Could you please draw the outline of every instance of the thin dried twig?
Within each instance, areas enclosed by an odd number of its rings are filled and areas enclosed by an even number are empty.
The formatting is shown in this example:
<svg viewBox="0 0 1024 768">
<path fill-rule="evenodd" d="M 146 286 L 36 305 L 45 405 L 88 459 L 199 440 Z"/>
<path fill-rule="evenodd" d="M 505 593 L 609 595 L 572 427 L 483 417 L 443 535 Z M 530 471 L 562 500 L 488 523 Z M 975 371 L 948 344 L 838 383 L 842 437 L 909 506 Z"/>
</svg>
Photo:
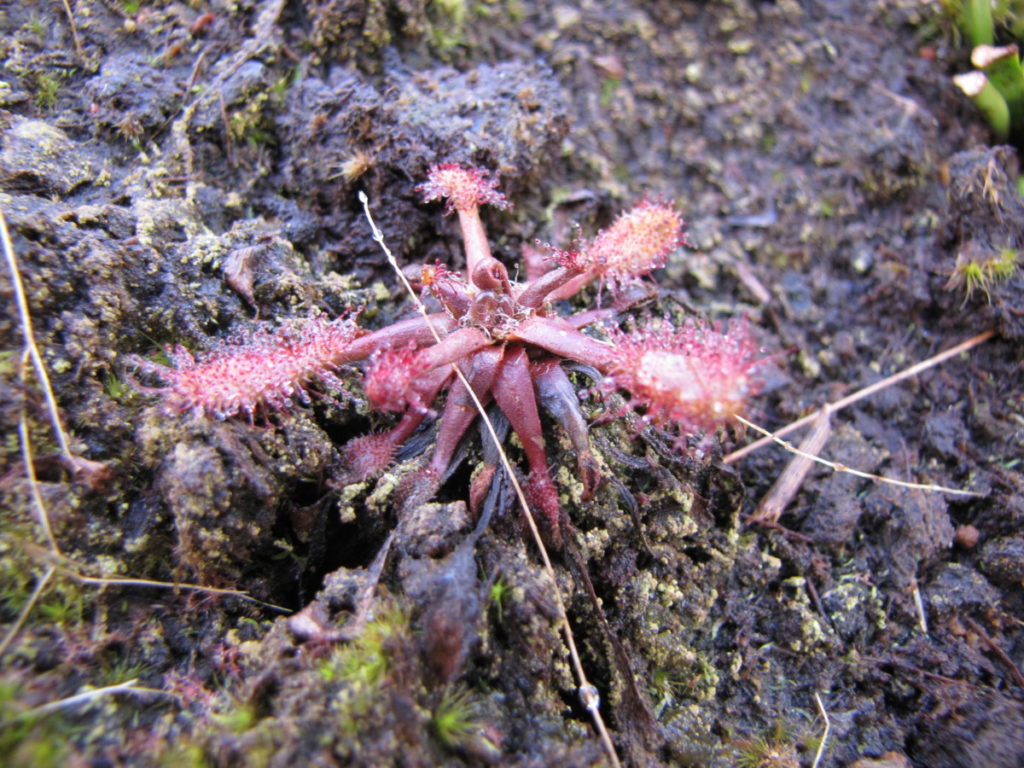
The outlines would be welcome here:
<svg viewBox="0 0 1024 768">
<path fill-rule="evenodd" d="M 0 209 L 0 237 L 11 277 L 20 323 L 25 339 L 25 349 L 31 361 L 47 405 L 57 442 L 64 457 L 71 466 L 77 465 L 77 458 L 72 451 L 59 412 L 58 407 L 44 362 L 34 339 L 34 331 L 27 299 L 3 212 Z"/>
<path fill-rule="evenodd" d="M 84 59 L 83 49 L 71 6 L 69 0 L 63 0 L 63 5 L 68 21 L 73 40 L 73 42 L 77 55 L 80 60 Z"/>
<path fill-rule="evenodd" d="M 36 474 L 28 424 L 23 402 L 19 422 L 19 438 L 21 446 L 22 457 L 31 494 L 35 508 L 37 520 L 42 530 L 49 549 L 56 554 L 61 553 L 50 523 L 48 511 L 41 495 Z M 25 366 L 23 357 L 22 374 L 22 381 L 24 381 Z"/>
<path fill-rule="evenodd" d="M 819 694 L 815 691 L 814 698 L 819 711 L 825 722 L 825 727 L 819 742 L 819 745 L 814 760 L 812 764 L 812 768 L 818 768 L 824 754 L 826 745 L 830 730 L 830 719 L 827 712 L 824 707 Z"/>
<path fill-rule="evenodd" d="M 72 559 L 26 541 L 16 541 L 31 559 L 57 571 L 63 575 L 81 584 L 100 586 L 157 588 L 162 589 L 195 591 L 208 594 L 235 597 L 283 613 L 291 613 L 290 609 L 257 599 L 243 591 L 223 588 L 219 588 L 184 582 L 167 582 L 155 580 L 126 577 L 108 577 L 90 576 L 82 572 L 84 566 Z"/>
<path fill-rule="evenodd" d="M 976 621 L 967 616 L 967 621 L 970 626 L 981 638 L 989 648 L 1009 669 L 1017 685 L 1024 690 L 1024 674 L 1012 659 L 983 629 Z"/>
<path fill-rule="evenodd" d="M 789 452 L 828 467 L 837 472 L 841 472 L 882 483 L 893 485 L 900 487 L 974 497 L 984 497 L 981 493 L 959 489 L 951 488 L 935 484 L 914 482 L 901 480 L 866 472 L 849 467 L 839 462 L 834 462 L 804 451 L 779 437 L 775 434 L 753 423 L 741 416 L 737 415 L 733 417 L 747 427 L 756 431 L 785 448 Z"/>
<path fill-rule="evenodd" d="M 0 726 L 7 725 L 16 721 L 87 703 L 104 696 L 121 693 L 173 696 L 166 691 L 136 685 L 138 681 L 137 677 L 127 681 L 90 690 L 68 697 L 47 703 L 21 712 L 2 722 Z"/>
<path fill-rule="evenodd" d="M 916 578 L 913 578 L 911 587 L 912 591 L 912 596 L 918 616 L 919 627 L 923 635 L 928 635 L 928 627 L 927 616 L 918 583 Z"/>
<path fill-rule="evenodd" d="M 37 583 L 30 597 L 23 606 L 16 619 L 9 629 L 0 645 L 0 660 L 3 657 L 11 643 L 20 631 L 43 591 L 54 574 L 56 570 L 51 565 Z"/>
<path fill-rule="evenodd" d="M 564 602 L 557 584 L 556 576 L 545 546 L 524 493 L 494 427 L 477 395 L 458 365 L 453 363 L 451 367 L 471 397 L 491 440 L 497 448 L 500 461 L 514 490 L 542 559 L 544 569 L 551 581 L 564 635 L 574 669 L 579 682 L 578 694 L 581 702 L 590 715 L 610 761 L 615 768 L 619 768 L 620 762 L 613 743 L 599 710 L 600 698 L 598 691 L 588 680 L 582 665 L 568 618 Z M 361 190 L 358 195 L 375 239 L 437 341 L 441 341 L 442 337 L 431 322 L 427 309 L 413 289 L 384 240 L 383 234 L 374 222 L 370 211 L 368 197 Z"/>
<path fill-rule="evenodd" d="M 967 687 L 976 690 L 980 690 L 980 686 L 965 680 L 953 678 L 925 670 L 915 665 L 892 658 L 880 658 L 868 656 L 861 656 L 859 661 L 875 664 L 880 666 L 885 665 L 890 665 L 899 670 L 903 670 L 915 673 L 926 678 L 936 680 L 946 684 L 953 684 Z"/>
<path fill-rule="evenodd" d="M 194 591 L 207 594 L 234 597 L 282 613 L 292 613 L 291 609 L 258 599 L 243 591 L 223 588 L 218 588 L 183 582 L 166 582 L 155 580 L 112 577 L 91 577 L 69 570 L 61 570 L 66 576 L 82 584 L 102 586 L 128 586 L 151 588 Z"/>
<path fill-rule="evenodd" d="M 346 625 L 342 632 L 347 637 L 354 637 L 360 633 L 363 627 L 372 616 L 373 598 L 394 538 L 394 531 L 387 538 L 376 556 L 367 573 L 366 584 L 361 590 L 356 601 L 354 616 L 351 625 Z"/>
<path fill-rule="evenodd" d="M 826 406 L 834 413 L 866 397 L 935 366 L 992 338 L 995 334 L 995 330 L 989 330 L 975 336 L 949 349 L 862 389 Z M 723 463 L 729 464 L 733 463 L 773 441 L 778 442 L 776 438 L 780 438 L 814 421 L 818 416 L 820 411 L 815 411 L 771 433 L 764 430 L 757 430 L 766 436 L 723 457 Z"/>
</svg>

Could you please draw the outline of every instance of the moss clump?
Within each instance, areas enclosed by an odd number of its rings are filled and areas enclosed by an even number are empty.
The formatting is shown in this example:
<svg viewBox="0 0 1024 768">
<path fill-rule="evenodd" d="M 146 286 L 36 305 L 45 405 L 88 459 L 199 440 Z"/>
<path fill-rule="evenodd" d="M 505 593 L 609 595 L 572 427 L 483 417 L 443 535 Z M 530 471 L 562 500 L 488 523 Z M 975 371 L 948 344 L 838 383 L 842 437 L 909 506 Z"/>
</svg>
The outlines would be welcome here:
<svg viewBox="0 0 1024 768">
<path fill-rule="evenodd" d="M 43 110 L 48 110 L 53 108 L 57 104 L 64 79 L 62 75 L 49 72 L 41 72 L 36 76 L 35 83 L 34 103 L 37 107 Z"/>
<path fill-rule="evenodd" d="M 738 753 L 736 764 L 742 768 L 794 768 L 800 764 L 793 732 L 784 721 L 778 719 L 767 732 L 752 738 L 735 740 L 735 744 Z"/>
<path fill-rule="evenodd" d="M 408 632 L 408 616 L 400 606 L 393 604 L 384 609 L 377 618 L 369 622 L 354 641 L 335 650 L 319 667 L 319 674 L 326 682 L 333 683 L 337 682 L 355 686 L 374 687 L 382 683 L 388 672 L 391 642 Z"/>
<path fill-rule="evenodd" d="M 456 748 L 462 745 L 479 732 L 482 726 L 478 704 L 467 690 L 452 689 L 444 692 L 434 712 L 431 723 L 435 734 L 445 747 Z"/>
<path fill-rule="evenodd" d="M 994 283 L 1007 281 L 1016 272 L 1018 257 L 1017 250 L 1007 248 L 983 257 L 961 254 L 946 287 L 951 290 L 962 289 L 964 293 L 963 305 L 968 303 L 975 292 L 979 291 L 985 295 L 987 303 L 991 304 L 991 289 Z"/>
</svg>

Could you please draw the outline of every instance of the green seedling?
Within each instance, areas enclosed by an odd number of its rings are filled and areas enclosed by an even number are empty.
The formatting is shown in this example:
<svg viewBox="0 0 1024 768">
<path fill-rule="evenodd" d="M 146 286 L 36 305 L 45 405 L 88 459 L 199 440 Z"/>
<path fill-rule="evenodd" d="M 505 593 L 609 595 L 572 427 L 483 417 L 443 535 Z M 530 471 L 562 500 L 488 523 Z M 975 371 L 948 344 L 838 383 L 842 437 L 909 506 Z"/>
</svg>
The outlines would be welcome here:
<svg viewBox="0 0 1024 768">
<path fill-rule="evenodd" d="M 495 607 L 497 612 L 498 624 L 502 623 L 503 619 L 503 609 L 504 601 L 512 589 L 510 585 L 500 576 L 492 585 L 489 592 L 490 601 Z"/>
<path fill-rule="evenodd" d="M 1000 142 L 1005 142 L 1010 134 L 1011 124 L 1010 111 L 1004 97 L 983 72 L 975 71 L 953 77 L 954 82 L 973 102 L 986 119 L 996 138 Z"/>
<path fill-rule="evenodd" d="M 994 27 L 990 0 L 964 0 L 960 11 L 959 20 L 960 26 L 967 38 L 973 46 L 990 45 L 994 42 Z"/>
<path fill-rule="evenodd" d="M 1024 130 L 1024 73 L 1022 69 L 1016 45 L 997 47 L 989 45 L 980 45 L 973 50 L 971 56 L 972 64 L 979 70 L 983 71 L 991 84 L 999 91 L 1006 103 L 1009 114 L 1009 127 L 1011 135 L 1019 139 Z"/>
</svg>

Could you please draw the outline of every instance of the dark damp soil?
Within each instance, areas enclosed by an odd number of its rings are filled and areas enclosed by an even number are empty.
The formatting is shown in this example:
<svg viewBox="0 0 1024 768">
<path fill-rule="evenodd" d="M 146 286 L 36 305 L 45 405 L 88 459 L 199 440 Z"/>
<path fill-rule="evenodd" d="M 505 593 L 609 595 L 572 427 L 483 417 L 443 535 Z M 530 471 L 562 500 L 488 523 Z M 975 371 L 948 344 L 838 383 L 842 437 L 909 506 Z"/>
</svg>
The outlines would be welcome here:
<svg viewBox="0 0 1024 768">
<path fill-rule="evenodd" d="M 512 267 L 533 239 L 566 244 L 577 222 L 585 235 L 646 193 L 684 210 L 692 244 L 655 275 L 659 297 L 633 316 L 746 317 L 775 364 L 748 415 L 775 428 L 979 333 L 995 331 L 990 341 L 835 414 L 823 456 L 861 470 L 978 492 L 978 498 L 909 489 L 813 469 L 774 526 L 750 520 L 790 457 L 775 446 L 728 465 L 720 457 L 749 438 L 734 434 L 702 461 L 673 452 L 671 441 L 605 417 L 602 405 L 586 400 L 604 482 L 595 499 L 583 504 L 570 443 L 550 424 L 550 460 L 572 528 L 564 551 L 554 553 L 557 586 L 619 757 L 630 766 L 811 766 L 827 733 L 819 766 L 1016 766 L 1024 764 L 1024 495 L 1022 489 L 1024 282 L 1017 254 L 1024 232 L 1017 151 L 997 146 L 949 82 L 967 55 L 932 1 L 537 2 L 76 0 L 73 31 L 60 2 L 1 7 L 0 196 L 40 347 L 75 455 L 97 463 L 73 476 L 63 464 L 36 376 L 22 369 L 23 332 L 6 270 L 0 324 L 0 595 L 0 746 L 8 765 L 600 765 L 608 760 L 577 694 L 550 582 L 500 476 L 487 499 L 494 522 L 478 537 L 465 498 L 482 458 L 477 440 L 435 500 L 399 515 L 393 489 L 429 450 L 432 432 L 416 435 L 384 478 L 340 488 L 344 442 L 390 423 L 336 391 L 252 423 L 167 415 L 127 357 L 160 361 L 165 344 L 203 350 L 253 324 L 361 308 L 360 324 L 375 328 L 410 310 L 362 215 L 356 191 L 366 190 L 378 223 L 401 264 L 460 260 L 456 223 L 414 193 L 430 163 L 455 160 L 491 169 L 515 207 L 484 214 L 494 251 Z M 74 575 L 188 582 L 241 591 L 287 611 L 206 591 L 84 582 Z M 23 427 L 61 561 L 47 550 L 19 436 Z M 968 290 L 963 265 L 998 257 L 1012 274 Z M 130 681 L 143 690 L 74 695 Z"/>
</svg>

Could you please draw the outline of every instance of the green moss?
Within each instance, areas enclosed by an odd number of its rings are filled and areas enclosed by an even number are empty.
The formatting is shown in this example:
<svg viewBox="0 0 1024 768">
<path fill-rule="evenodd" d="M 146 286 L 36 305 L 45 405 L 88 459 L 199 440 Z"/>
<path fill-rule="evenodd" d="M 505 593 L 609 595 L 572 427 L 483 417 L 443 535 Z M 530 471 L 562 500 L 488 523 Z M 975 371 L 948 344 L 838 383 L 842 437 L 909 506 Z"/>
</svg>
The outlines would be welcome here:
<svg viewBox="0 0 1024 768">
<path fill-rule="evenodd" d="M 50 109 L 56 105 L 64 79 L 63 75 L 50 72 L 40 72 L 35 79 L 35 84 L 34 103 L 38 108 L 46 110 Z"/>
<path fill-rule="evenodd" d="M 258 93 L 251 97 L 244 106 L 229 113 L 228 122 L 228 133 L 231 139 L 238 141 L 244 140 L 252 146 L 263 146 L 273 144 L 275 140 L 274 133 L 270 120 L 265 111 L 265 107 L 270 98 L 267 93 Z"/>
<path fill-rule="evenodd" d="M 458 748 L 480 732 L 483 724 L 481 718 L 478 704 L 467 690 L 453 689 L 445 692 L 433 713 L 431 724 L 433 730 L 439 741 L 447 748 Z"/>
<path fill-rule="evenodd" d="M 46 623 L 64 626 L 82 623 L 85 607 L 85 599 L 79 590 L 53 590 L 40 603 L 37 608 L 40 616 Z"/>
<path fill-rule="evenodd" d="M 127 681 L 142 678 L 154 670 L 144 662 L 138 659 L 130 650 L 126 656 L 121 648 L 115 648 L 113 652 L 105 652 L 101 660 L 101 667 L 99 676 L 93 681 L 93 685 L 100 686 L 121 684 Z"/>
<path fill-rule="evenodd" d="M 187 739 L 180 738 L 173 743 L 169 745 L 169 749 L 160 755 L 157 764 L 165 768 L 206 768 L 211 764 L 200 745 Z"/>
<path fill-rule="evenodd" d="M 465 27 L 468 11 L 466 0 L 436 0 L 429 6 L 432 12 L 429 33 L 433 45 L 440 53 L 445 54 L 457 48 L 466 46 L 468 42 L 466 38 Z"/>
<path fill-rule="evenodd" d="M 972 258 L 961 257 L 958 262 L 947 284 L 948 289 L 962 288 L 964 292 L 963 304 L 969 302 L 976 291 L 983 293 L 987 303 L 992 303 L 991 291 L 996 283 L 1004 282 L 1013 276 L 1017 269 L 1018 255 L 1016 250 L 1007 248 L 985 258 L 976 257 Z"/>
<path fill-rule="evenodd" d="M 251 707 L 245 706 L 239 706 L 224 712 L 215 713 L 211 715 L 211 719 L 221 728 L 229 732 L 236 734 L 244 733 L 254 727 L 258 719 L 255 712 Z"/>
<path fill-rule="evenodd" d="M 395 677 L 407 672 L 408 653 L 413 653 L 408 614 L 401 605 L 383 596 L 375 607 L 375 618 L 368 622 L 350 643 L 340 646 L 327 658 L 314 666 L 313 670 L 324 686 L 324 694 L 331 714 L 330 735 L 325 737 L 344 752 L 353 744 L 367 738 L 367 733 L 392 717 L 392 694 L 396 694 Z M 419 712 L 425 725 L 427 712 Z"/>
<path fill-rule="evenodd" d="M 650 680 L 649 690 L 655 705 L 654 711 L 656 718 L 670 720 L 674 712 L 688 696 L 689 686 L 684 676 L 680 674 L 678 670 L 667 667 L 655 668 Z"/>
<path fill-rule="evenodd" d="M 40 15 L 33 13 L 24 27 L 28 33 L 36 37 L 41 38 L 45 37 L 48 26 L 48 22 Z"/>
<path fill-rule="evenodd" d="M 988 265 L 993 278 L 997 280 L 1007 280 L 1015 273 L 1018 260 L 1018 252 L 1013 249 L 1002 249 L 997 256 L 989 260 Z"/>
<path fill-rule="evenodd" d="M 291 72 L 281 77 L 273 83 L 270 89 L 270 97 L 273 104 L 278 106 L 284 104 L 288 92 L 292 86 L 300 80 L 302 72 L 301 67 L 294 67 Z"/>
<path fill-rule="evenodd" d="M 737 764 L 741 768 L 775 768 L 779 766 L 799 765 L 799 761 L 792 732 L 788 725 L 780 719 L 775 722 L 767 732 L 750 739 L 742 739 L 735 742 L 738 751 Z"/>
<path fill-rule="evenodd" d="M 112 399 L 116 401 L 121 402 L 131 398 L 134 393 L 134 390 L 117 377 L 114 372 L 110 371 L 105 375 L 103 380 L 104 392 Z"/>
<path fill-rule="evenodd" d="M 201 730 L 198 737 L 200 744 L 210 738 L 207 747 L 233 739 L 223 739 L 224 733 L 239 737 L 238 741 L 245 743 L 245 765 L 255 767 L 268 766 L 278 745 L 277 740 L 280 730 L 279 722 L 272 717 L 261 718 L 253 706 L 231 701 L 227 710 L 210 715 L 210 722 L 205 724 L 205 735 Z M 187 751 L 185 757 L 194 761 L 193 765 L 205 766 L 207 762 L 203 750 L 197 745 Z"/>
<path fill-rule="evenodd" d="M 990 302 L 990 297 L 988 287 L 988 280 L 980 263 L 975 260 L 970 260 L 959 269 L 959 275 L 963 282 L 965 293 L 965 297 L 964 302 L 968 301 L 976 290 L 982 290 Z"/>
<path fill-rule="evenodd" d="M 367 623 L 353 642 L 337 648 L 331 656 L 319 665 L 319 674 L 327 682 L 338 682 L 367 687 L 375 687 L 383 681 L 389 670 L 390 641 L 397 636 L 406 632 L 408 628 L 408 616 L 399 606 L 392 604 L 384 609 L 376 619 Z"/>
<path fill-rule="evenodd" d="M 26 661 L 33 660 L 38 648 L 32 641 L 32 631 L 39 626 L 50 632 L 55 628 L 67 631 L 77 629 L 88 616 L 93 596 L 92 590 L 70 579 L 57 576 L 51 579 L 38 597 L 21 633 L 8 649 L 7 653 Z M 0 622 L 11 622 L 18 616 L 31 597 L 41 577 L 42 569 L 37 566 L 14 537 L 30 541 L 35 532 L 35 522 L 21 521 L 3 514 L 1 524 L 7 536 L 0 540 Z"/>
<path fill-rule="evenodd" d="M 24 692 L 20 684 L 12 679 L 0 679 L 0 752 L 4 757 L 4 764 L 13 768 L 59 768 L 67 763 L 71 755 L 69 747 L 68 725 L 59 712 L 42 715 L 29 713 L 24 706 Z"/>
<path fill-rule="evenodd" d="M 611 104 L 613 98 L 621 86 L 621 79 L 614 77 L 607 77 L 602 81 L 600 91 L 600 105 L 604 108 L 608 108 Z"/>
</svg>

